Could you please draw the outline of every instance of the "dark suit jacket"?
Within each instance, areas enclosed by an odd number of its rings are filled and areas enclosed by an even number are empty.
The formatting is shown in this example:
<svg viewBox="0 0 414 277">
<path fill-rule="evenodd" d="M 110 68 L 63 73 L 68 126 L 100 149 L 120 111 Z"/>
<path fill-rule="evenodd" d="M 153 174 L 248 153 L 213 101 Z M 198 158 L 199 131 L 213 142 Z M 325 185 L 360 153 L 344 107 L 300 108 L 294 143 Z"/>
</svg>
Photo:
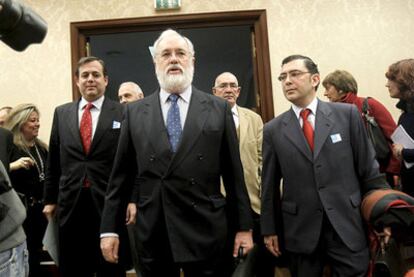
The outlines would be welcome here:
<svg viewBox="0 0 414 277">
<path fill-rule="evenodd" d="M 8 172 L 9 172 L 9 168 L 13 151 L 14 147 L 13 138 L 13 136 L 11 132 L 5 129 L 0 127 L 0 159 L 2 162 L 7 171 Z"/>
<path fill-rule="evenodd" d="M 153 250 L 161 246 L 156 244 L 160 241 L 156 231 L 159 223 L 165 224 L 168 236 L 173 257 L 176 262 L 188 262 L 208 259 L 221 253 L 226 242 L 227 230 L 226 209 L 232 210 L 232 223 L 237 224 L 237 230 L 247 230 L 252 228 L 250 205 L 244 183 L 242 167 L 240 160 L 236 133 L 230 109 L 226 101 L 193 88 L 187 116 L 179 148 L 175 154 L 171 152 L 166 129 L 161 111 L 159 93 L 155 93 L 138 102 L 127 105 L 125 120 L 123 120 L 121 134 L 116 158 L 107 195 L 102 221 L 101 232 L 114 232 L 124 224 L 124 213 L 120 208 L 120 192 L 136 185 L 139 195 L 137 221 L 138 239 L 141 246 L 138 250 L 143 257 L 150 256 Z M 220 178 L 222 174 L 227 194 L 226 200 L 220 192 Z M 136 177 L 134 182 L 127 182 L 131 176 Z"/>
<path fill-rule="evenodd" d="M 318 101 L 315 124 L 314 151 L 313 155 L 306 141 L 299 123 L 292 109 L 282 114 L 265 125 L 264 132 L 262 189 L 263 187 L 261 222 L 263 235 L 283 235 L 286 249 L 298 253 L 311 253 L 315 248 L 319 240 L 324 212 L 336 231 L 343 241 L 351 250 L 356 251 L 366 247 L 366 237 L 360 211 L 361 197 L 370 190 L 380 187 L 387 187 L 384 178 L 379 172 L 379 166 L 375 159 L 375 153 L 367 138 L 364 126 L 356 107 L 348 104 L 329 103 Z M 281 178 L 283 178 L 283 195 L 281 199 L 279 186 Z"/>
<path fill-rule="evenodd" d="M 114 126 L 114 122 L 121 122 L 123 110 L 123 106 L 105 97 L 96 130 L 93 137 L 89 154 L 87 156 L 84 152 L 80 137 L 78 115 L 78 101 L 65 104 L 56 108 L 54 115 L 49 147 L 48 165 L 45 183 L 45 191 L 44 198 L 45 204 L 58 204 L 57 213 L 60 225 L 64 225 L 76 205 L 83 183 L 86 175 L 91 184 L 90 188 L 97 212 L 100 215 L 103 209 L 105 193 L 107 188 L 109 176 L 111 171 L 114 158 L 120 130 L 119 126 Z"/>
</svg>

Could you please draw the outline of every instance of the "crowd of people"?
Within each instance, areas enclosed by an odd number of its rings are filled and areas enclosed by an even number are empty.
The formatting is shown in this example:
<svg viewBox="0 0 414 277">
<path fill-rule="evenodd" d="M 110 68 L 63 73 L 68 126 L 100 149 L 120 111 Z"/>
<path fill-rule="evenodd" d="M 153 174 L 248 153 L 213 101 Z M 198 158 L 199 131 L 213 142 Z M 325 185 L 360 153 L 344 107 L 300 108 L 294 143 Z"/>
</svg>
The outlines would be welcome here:
<svg viewBox="0 0 414 277">
<path fill-rule="evenodd" d="M 0 230 L 0 263 L 9 251 L 28 247 L 29 259 L 20 261 L 18 268 L 30 267 L 21 276 L 41 276 L 42 242 L 48 220 L 57 222 L 59 272 L 63 277 L 84 276 L 112 277 L 125 276 L 128 269 L 134 267 L 138 276 L 147 277 L 173 276 L 198 277 L 227 277 L 234 271 L 234 259 L 239 253 L 257 255 L 252 277 L 274 277 L 276 266 L 289 268 L 291 276 L 322 276 L 327 264 L 333 276 L 368 276 L 370 257 L 367 232 L 360 205 L 366 196 L 378 190 L 399 189 L 414 198 L 414 148 L 406 142 L 414 139 L 414 59 L 402 60 L 390 65 L 385 75 L 390 97 L 399 99 L 397 106 L 402 112 L 397 125 L 386 107 L 374 98 L 358 96 L 358 85 L 352 74 L 342 69 L 329 73 L 322 82 L 318 67 L 310 57 L 292 54 L 283 60 L 279 77 L 284 95 L 292 105 L 290 109 L 264 124 L 260 115 L 236 104 L 242 90 L 234 73 L 224 71 L 213 80 L 212 93 L 203 92 L 193 86 L 195 51 L 191 40 L 168 28 L 154 42 L 154 63 L 159 89 L 146 97 L 137 83 L 126 81 L 120 85 L 117 102 L 104 95 L 109 81 L 104 60 L 90 56 L 79 59 L 74 77 L 81 96 L 79 100 L 55 108 L 49 144 L 39 139 L 40 110 L 32 103 L 0 108 L 0 172 L 0 183 L 11 184 L 26 209 L 26 219 L 5 240 Z M 367 123 L 363 109 L 364 101 L 369 104 L 369 114 L 375 119 L 388 143 L 389 154 L 379 159 L 366 131 Z M 376 233 L 388 240 L 393 234 L 392 226 L 385 225 Z M 329 102 L 321 101 L 316 95 L 321 83 Z M 402 130 L 406 140 L 395 140 L 396 129 Z M 276 271 L 276 276 L 286 276 L 284 271 Z"/>
</svg>

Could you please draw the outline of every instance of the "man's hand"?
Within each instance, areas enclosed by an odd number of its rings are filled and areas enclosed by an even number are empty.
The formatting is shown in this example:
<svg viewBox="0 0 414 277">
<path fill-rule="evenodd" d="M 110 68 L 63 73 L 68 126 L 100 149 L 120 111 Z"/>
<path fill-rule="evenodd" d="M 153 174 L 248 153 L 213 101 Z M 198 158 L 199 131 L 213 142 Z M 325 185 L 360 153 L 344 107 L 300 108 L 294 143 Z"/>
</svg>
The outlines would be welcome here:
<svg viewBox="0 0 414 277">
<path fill-rule="evenodd" d="M 45 205 L 43 209 L 43 213 L 46 217 L 49 222 L 54 216 L 56 208 L 57 205 L 55 204 L 47 204 L 49 205 Z"/>
<path fill-rule="evenodd" d="M 237 257 L 239 248 L 242 247 L 244 255 L 246 255 L 253 247 L 252 231 L 238 231 L 235 237 L 233 253 L 233 257 Z"/>
<path fill-rule="evenodd" d="M 274 256 L 279 257 L 281 254 L 278 241 L 278 236 L 274 235 L 269 235 L 271 236 L 265 236 L 264 239 L 264 243 L 266 247 Z"/>
<path fill-rule="evenodd" d="M 131 203 L 128 204 L 126 214 L 126 225 L 128 225 L 135 224 L 136 220 L 137 209 L 136 204 L 131 202 Z"/>
<path fill-rule="evenodd" d="M 100 245 L 103 256 L 105 260 L 111 263 L 118 263 L 118 259 L 119 239 L 118 237 L 102 237 L 101 240 Z"/>
</svg>

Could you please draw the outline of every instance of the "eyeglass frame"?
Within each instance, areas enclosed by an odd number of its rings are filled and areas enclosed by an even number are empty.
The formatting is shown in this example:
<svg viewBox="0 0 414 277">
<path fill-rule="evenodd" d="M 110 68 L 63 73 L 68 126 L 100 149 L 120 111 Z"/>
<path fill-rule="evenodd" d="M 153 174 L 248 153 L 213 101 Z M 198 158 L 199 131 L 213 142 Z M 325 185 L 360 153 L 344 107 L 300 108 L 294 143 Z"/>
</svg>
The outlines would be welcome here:
<svg viewBox="0 0 414 277">
<path fill-rule="evenodd" d="M 242 88 L 239 85 L 233 82 L 229 82 L 231 83 L 221 83 L 213 88 L 218 89 L 224 89 L 228 87 L 231 89 L 235 89 Z"/>
<path fill-rule="evenodd" d="M 282 82 L 286 81 L 286 80 L 289 75 L 289 78 L 295 80 L 299 79 L 302 75 L 307 74 L 307 73 L 314 74 L 314 73 L 308 71 L 292 70 L 293 71 L 288 71 L 290 72 L 280 74 L 277 78 L 280 82 Z"/>
</svg>

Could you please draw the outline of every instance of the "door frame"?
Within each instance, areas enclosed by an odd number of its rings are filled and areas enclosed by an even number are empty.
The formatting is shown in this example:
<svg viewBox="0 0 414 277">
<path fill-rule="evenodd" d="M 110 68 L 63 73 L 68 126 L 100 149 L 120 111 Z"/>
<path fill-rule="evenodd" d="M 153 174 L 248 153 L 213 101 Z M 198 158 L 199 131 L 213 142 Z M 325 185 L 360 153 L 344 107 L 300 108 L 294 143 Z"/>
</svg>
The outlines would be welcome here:
<svg viewBox="0 0 414 277">
<path fill-rule="evenodd" d="M 186 14 L 130 18 L 88 21 L 70 23 L 71 47 L 71 60 L 72 72 L 75 72 L 77 63 L 80 58 L 87 55 L 87 37 L 91 35 L 131 32 L 148 31 L 160 31 L 169 28 L 175 29 L 182 28 L 193 28 L 250 25 L 254 31 L 252 38 L 253 59 L 254 75 L 259 106 L 258 112 L 266 123 L 274 117 L 273 97 L 271 75 L 270 57 L 269 52 L 267 23 L 266 10 L 249 10 L 245 11 L 218 12 L 210 13 Z M 74 76 L 72 76 L 72 93 L 73 99 L 77 99 L 81 96 L 77 89 Z"/>
</svg>

